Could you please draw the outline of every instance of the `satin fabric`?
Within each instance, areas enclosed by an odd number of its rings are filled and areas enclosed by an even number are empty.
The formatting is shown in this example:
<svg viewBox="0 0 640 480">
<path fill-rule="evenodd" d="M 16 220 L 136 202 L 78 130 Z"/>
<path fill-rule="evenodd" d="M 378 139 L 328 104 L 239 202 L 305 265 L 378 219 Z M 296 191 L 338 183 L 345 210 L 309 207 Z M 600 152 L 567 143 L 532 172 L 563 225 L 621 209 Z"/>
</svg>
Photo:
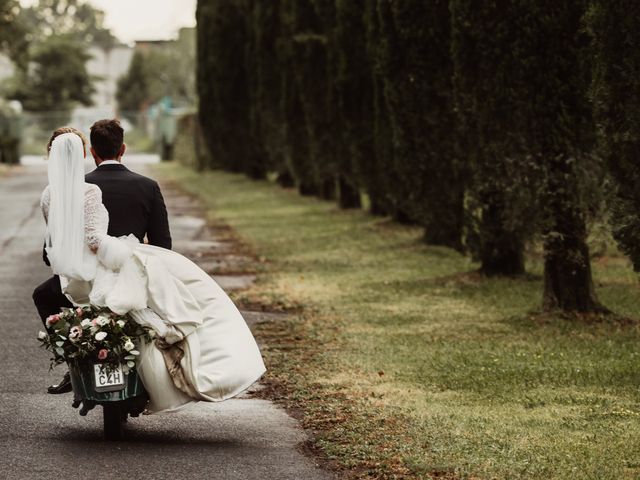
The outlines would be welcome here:
<svg viewBox="0 0 640 480">
<path fill-rule="evenodd" d="M 219 285 L 205 272 L 187 258 L 175 252 L 158 247 L 141 244 L 133 245 L 132 240 L 109 237 L 109 241 L 101 243 L 102 256 L 114 257 L 108 251 L 118 251 L 117 258 L 109 258 L 106 262 L 120 263 L 119 268 L 112 264 L 110 269 L 100 263 L 95 280 L 91 283 L 90 304 L 106 306 L 119 313 L 131 312 L 136 321 L 151 328 L 169 343 L 183 341 L 184 356 L 180 363 L 185 376 L 197 394 L 187 395 L 176 387 L 166 368 L 162 353 L 153 342 L 139 346 L 141 354 L 136 368 L 150 396 L 150 404 L 148 408 L 151 412 L 174 411 L 194 401 L 221 401 L 237 395 L 259 379 L 266 370 L 258 347 L 240 312 Z M 71 281 L 66 290 L 80 292 L 83 288 Z M 123 243 L 130 247 L 130 253 L 124 253 Z M 78 300 L 88 295 L 77 294 Z"/>
</svg>

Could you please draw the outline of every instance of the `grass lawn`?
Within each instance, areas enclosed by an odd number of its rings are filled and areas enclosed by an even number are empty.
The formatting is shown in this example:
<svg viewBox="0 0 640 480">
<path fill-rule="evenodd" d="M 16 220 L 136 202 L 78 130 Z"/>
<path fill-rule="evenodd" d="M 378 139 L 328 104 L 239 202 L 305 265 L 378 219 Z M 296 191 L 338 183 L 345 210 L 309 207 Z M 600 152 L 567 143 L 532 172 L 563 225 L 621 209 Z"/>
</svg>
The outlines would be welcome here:
<svg viewBox="0 0 640 480">
<path fill-rule="evenodd" d="M 239 175 L 219 172 L 196 173 L 178 165 L 162 164 L 156 174 L 180 182 L 185 190 L 201 197 L 213 218 L 229 224 L 267 263 L 256 287 L 236 299 L 240 302 L 261 303 L 270 308 L 302 306 L 287 321 L 262 324 L 258 332 L 267 346 L 263 351 L 268 362 L 270 393 L 298 414 L 304 425 L 315 433 L 314 446 L 352 477 L 368 478 L 631 479 L 640 477 L 640 329 L 637 324 L 594 318 L 587 321 L 535 313 L 541 301 L 541 263 L 532 258 L 528 277 L 515 279 L 484 279 L 472 272 L 478 266 L 450 249 L 424 246 L 420 229 L 400 225 L 359 211 L 340 211 L 331 203 L 303 197 L 265 182 L 256 182 Z M 597 291 L 602 303 L 622 315 L 640 319 L 640 295 L 637 278 L 624 258 L 615 255 L 593 260 Z"/>
</svg>

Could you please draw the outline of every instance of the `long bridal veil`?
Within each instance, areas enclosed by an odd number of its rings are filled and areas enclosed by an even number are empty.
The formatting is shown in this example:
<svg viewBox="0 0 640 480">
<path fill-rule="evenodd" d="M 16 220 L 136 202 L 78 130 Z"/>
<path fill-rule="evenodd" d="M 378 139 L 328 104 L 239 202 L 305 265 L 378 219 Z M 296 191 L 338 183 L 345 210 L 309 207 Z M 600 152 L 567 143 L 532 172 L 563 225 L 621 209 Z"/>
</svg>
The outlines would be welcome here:
<svg viewBox="0 0 640 480">
<path fill-rule="evenodd" d="M 86 262 L 84 202 L 85 191 L 84 170 L 84 148 L 80 137 L 72 132 L 58 136 L 52 143 L 48 161 L 48 172 L 50 199 L 45 248 L 54 273 L 73 279 L 90 280 L 95 276 L 95 262 Z"/>
</svg>

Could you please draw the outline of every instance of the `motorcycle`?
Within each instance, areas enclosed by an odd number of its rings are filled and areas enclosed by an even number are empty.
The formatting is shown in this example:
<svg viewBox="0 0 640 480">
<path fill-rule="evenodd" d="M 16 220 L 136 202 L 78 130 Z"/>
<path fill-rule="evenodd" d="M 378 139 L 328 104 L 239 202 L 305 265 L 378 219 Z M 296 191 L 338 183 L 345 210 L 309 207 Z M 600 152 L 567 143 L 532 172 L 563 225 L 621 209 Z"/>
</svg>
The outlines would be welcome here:
<svg viewBox="0 0 640 480">
<path fill-rule="evenodd" d="M 84 416 L 97 405 L 102 406 L 103 414 L 104 435 L 106 440 L 119 440 L 123 438 L 124 426 L 128 417 L 137 417 L 144 412 L 149 397 L 135 368 L 126 371 L 121 366 L 107 368 L 105 364 L 86 361 L 84 362 L 68 362 L 69 370 L 74 396 L 73 408 L 80 408 L 80 415 Z"/>
</svg>

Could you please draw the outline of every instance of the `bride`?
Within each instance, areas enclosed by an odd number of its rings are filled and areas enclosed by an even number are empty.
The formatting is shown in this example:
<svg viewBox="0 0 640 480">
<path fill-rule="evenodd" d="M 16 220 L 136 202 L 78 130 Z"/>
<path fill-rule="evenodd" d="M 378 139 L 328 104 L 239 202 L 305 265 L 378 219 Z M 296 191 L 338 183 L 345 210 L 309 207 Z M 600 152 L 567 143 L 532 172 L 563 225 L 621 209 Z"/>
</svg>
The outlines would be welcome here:
<svg viewBox="0 0 640 480">
<path fill-rule="evenodd" d="M 230 299 L 212 278 L 187 258 L 173 251 L 141 243 L 133 236 L 116 238 L 107 235 L 109 219 L 99 186 L 84 182 L 85 151 L 82 139 L 75 133 L 66 133 L 56 137 L 51 146 L 48 164 L 49 183 L 42 195 L 42 207 L 47 225 L 46 250 L 54 274 L 59 274 L 64 293 L 76 305 L 91 305 L 109 308 L 119 314 L 129 313 L 137 322 L 154 330 L 157 340 L 140 346 L 141 355 L 136 369 L 150 397 L 148 410 L 152 412 L 171 411 L 196 401 L 220 401 L 233 397 L 247 388 L 265 372 L 265 367 L 258 347 L 242 316 Z"/>
</svg>

